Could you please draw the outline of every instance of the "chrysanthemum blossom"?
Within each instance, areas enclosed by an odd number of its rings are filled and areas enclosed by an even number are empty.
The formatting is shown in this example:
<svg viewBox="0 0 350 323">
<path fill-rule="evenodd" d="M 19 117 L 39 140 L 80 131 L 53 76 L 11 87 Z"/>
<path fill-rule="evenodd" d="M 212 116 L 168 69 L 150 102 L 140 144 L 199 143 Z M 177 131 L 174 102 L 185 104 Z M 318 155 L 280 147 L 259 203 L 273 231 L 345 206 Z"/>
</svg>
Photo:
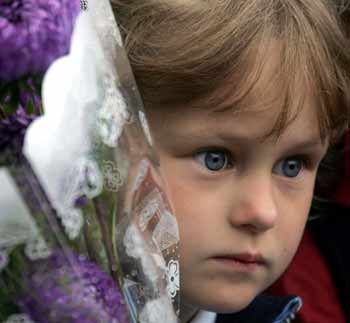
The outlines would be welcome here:
<svg viewBox="0 0 350 323">
<path fill-rule="evenodd" d="M 61 252 L 54 252 L 50 258 L 40 263 L 34 265 L 34 270 L 30 273 L 26 273 L 25 281 L 26 281 L 24 294 L 18 303 L 22 311 L 28 315 L 37 323 L 60 322 L 83 323 L 95 323 L 99 322 L 118 323 L 129 323 L 126 305 L 124 303 L 122 294 L 115 283 L 112 278 L 95 264 L 89 261 L 84 256 L 74 256 L 73 262 L 69 262 L 65 255 Z"/>
<path fill-rule="evenodd" d="M 0 82 L 7 82 L 19 79 L 23 76 L 43 74 L 54 60 L 68 52 L 70 47 L 70 40 L 75 20 L 80 10 L 80 0 L 0 0 Z"/>
</svg>

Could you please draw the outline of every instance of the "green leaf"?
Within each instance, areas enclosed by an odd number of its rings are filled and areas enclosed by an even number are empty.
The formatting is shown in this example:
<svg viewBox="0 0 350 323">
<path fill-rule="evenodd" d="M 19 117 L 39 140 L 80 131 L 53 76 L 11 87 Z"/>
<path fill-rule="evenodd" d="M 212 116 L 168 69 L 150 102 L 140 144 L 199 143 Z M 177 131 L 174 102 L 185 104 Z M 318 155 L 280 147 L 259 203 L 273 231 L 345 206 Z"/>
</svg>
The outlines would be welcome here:
<svg viewBox="0 0 350 323">
<path fill-rule="evenodd" d="M 16 314 L 20 312 L 19 308 L 14 304 L 10 302 L 6 302 L 6 300 L 2 300 L 0 296 L 0 321 L 3 322 L 7 320 L 10 315 Z"/>
<path fill-rule="evenodd" d="M 3 111 L 6 117 L 7 116 L 8 116 L 12 114 L 17 110 L 18 106 L 14 100 L 11 100 L 11 101 L 7 103 L 7 104 L 3 106 Z"/>
<path fill-rule="evenodd" d="M 28 84 L 28 80 L 24 79 L 26 80 L 23 80 L 19 81 L 18 86 L 22 91 L 25 91 L 31 93 L 33 92 L 33 88 Z"/>
<path fill-rule="evenodd" d="M 10 93 L 11 93 L 11 88 L 15 87 L 14 86 L 10 84 L 6 83 L 4 84 L 0 84 L 0 93 L 1 97 L 4 97 Z"/>
<path fill-rule="evenodd" d="M 1 120 L 6 118 L 6 115 L 4 111 L 4 106 L 0 104 L 0 120 Z"/>
<path fill-rule="evenodd" d="M 21 255 L 23 252 L 23 246 L 18 246 L 9 254 L 9 263 L 7 267 L 1 271 L 0 276 L 0 322 L 5 321 L 10 315 L 15 314 L 20 312 L 19 309 L 13 301 L 14 297 L 18 296 L 21 290 L 21 286 L 20 282 L 21 278 L 21 271 L 26 269 L 23 265 L 23 260 Z"/>
<path fill-rule="evenodd" d="M 19 313 L 19 309 L 18 308 L 10 299 L 9 295 L 6 294 L 3 289 L 1 283 L 0 285 L 0 321 L 2 322 L 6 320 L 10 315 L 17 313 Z M 0 276 L 0 280 L 1 282 L 1 278 Z"/>
<path fill-rule="evenodd" d="M 27 104 L 26 107 L 26 111 L 28 115 L 35 114 L 35 107 L 34 103 L 32 99 L 30 99 Z"/>
</svg>

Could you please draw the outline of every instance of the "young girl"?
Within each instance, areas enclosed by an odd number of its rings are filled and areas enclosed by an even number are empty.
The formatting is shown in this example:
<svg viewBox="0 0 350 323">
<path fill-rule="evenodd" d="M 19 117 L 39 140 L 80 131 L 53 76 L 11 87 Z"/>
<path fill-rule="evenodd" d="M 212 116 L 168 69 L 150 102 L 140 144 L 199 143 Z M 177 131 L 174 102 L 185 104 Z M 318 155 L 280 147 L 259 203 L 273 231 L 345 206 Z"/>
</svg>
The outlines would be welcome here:
<svg viewBox="0 0 350 323">
<path fill-rule="evenodd" d="M 298 298 L 276 299 L 259 295 L 284 272 L 296 252 L 310 209 L 318 167 L 329 147 L 341 132 L 349 117 L 348 70 L 350 59 L 335 4 L 325 0 L 113 0 L 115 12 L 120 24 L 131 63 L 143 98 L 160 159 L 161 169 L 166 180 L 180 228 L 181 240 L 181 322 L 287 322 L 299 304 Z M 213 312 L 231 314 L 217 315 Z"/>
</svg>

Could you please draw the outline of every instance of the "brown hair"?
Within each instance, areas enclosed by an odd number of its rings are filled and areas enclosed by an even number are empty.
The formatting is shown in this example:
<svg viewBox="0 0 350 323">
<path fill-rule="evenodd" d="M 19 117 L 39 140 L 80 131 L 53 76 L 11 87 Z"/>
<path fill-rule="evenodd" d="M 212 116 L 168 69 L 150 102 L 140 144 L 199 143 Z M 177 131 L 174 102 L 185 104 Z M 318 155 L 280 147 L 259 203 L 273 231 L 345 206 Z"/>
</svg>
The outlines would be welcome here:
<svg viewBox="0 0 350 323">
<path fill-rule="evenodd" d="M 111 0 L 123 35 L 124 41 L 137 82 L 146 107 L 159 107 L 185 104 L 207 96 L 228 81 L 234 83 L 230 94 L 239 104 L 248 93 L 254 90 L 255 83 L 259 80 L 264 62 L 264 56 L 268 55 L 272 39 L 277 40 L 279 45 L 279 58 L 276 62 L 276 73 L 271 83 L 280 87 L 278 93 L 282 108 L 280 116 L 274 130 L 281 131 L 292 118 L 289 113 L 291 104 L 295 104 L 296 96 L 300 91 L 300 81 L 308 86 L 303 96 L 307 95 L 306 91 L 312 91 L 319 110 L 319 124 L 322 137 L 337 129 L 342 128 L 349 118 L 350 90 L 348 92 L 350 59 L 347 41 L 340 22 L 340 11 L 335 1 L 327 0 L 138 0 Z M 345 6 L 345 0 L 338 0 L 343 3 L 341 7 Z"/>
</svg>

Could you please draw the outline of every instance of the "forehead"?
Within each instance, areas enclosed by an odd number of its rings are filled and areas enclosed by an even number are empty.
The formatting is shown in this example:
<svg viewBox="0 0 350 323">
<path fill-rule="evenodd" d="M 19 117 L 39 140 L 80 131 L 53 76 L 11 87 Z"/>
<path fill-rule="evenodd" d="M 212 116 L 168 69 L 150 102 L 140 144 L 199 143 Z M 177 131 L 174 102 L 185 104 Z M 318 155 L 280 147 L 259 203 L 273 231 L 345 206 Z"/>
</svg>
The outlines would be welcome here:
<svg viewBox="0 0 350 323">
<path fill-rule="evenodd" d="M 268 136 L 277 118 L 279 111 L 279 107 L 275 106 L 264 110 L 242 110 L 235 112 L 231 110 L 219 111 L 211 111 L 207 109 L 202 110 L 196 109 L 174 109 L 172 112 L 164 111 L 157 114 L 156 118 L 153 117 L 153 127 L 157 128 L 158 140 L 170 141 L 174 141 L 183 139 L 183 142 L 198 141 L 206 145 L 214 144 L 221 142 L 225 144 L 229 142 L 234 142 L 242 145 L 267 141 L 275 142 L 276 140 L 282 143 L 292 141 L 296 143 L 311 139 L 319 141 L 320 135 L 315 106 L 306 100 L 304 105 L 296 114 L 294 118 L 285 128 L 279 136 Z"/>
<path fill-rule="evenodd" d="M 260 43 L 254 50 L 254 54 L 248 55 L 243 65 L 239 68 L 214 91 L 208 95 L 185 107 L 205 116 L 213 115 L 218 119 L 222 116 L 227 119 L 235 116 L 248 125 L 252 116 L 269 126 L 257 129 L 261 137 L 278 136 L 287 129 L 292 122 L 301 114 L 311 120 L 314 126 L 319 127 L 318 116 L 319 112 L 312 85 L 305 76 L 302 62 L 295 63 L 292 69 L 294 73 L 286 73 L 283 62 L 281 46 L 277 41 Z"/>
</svg>

